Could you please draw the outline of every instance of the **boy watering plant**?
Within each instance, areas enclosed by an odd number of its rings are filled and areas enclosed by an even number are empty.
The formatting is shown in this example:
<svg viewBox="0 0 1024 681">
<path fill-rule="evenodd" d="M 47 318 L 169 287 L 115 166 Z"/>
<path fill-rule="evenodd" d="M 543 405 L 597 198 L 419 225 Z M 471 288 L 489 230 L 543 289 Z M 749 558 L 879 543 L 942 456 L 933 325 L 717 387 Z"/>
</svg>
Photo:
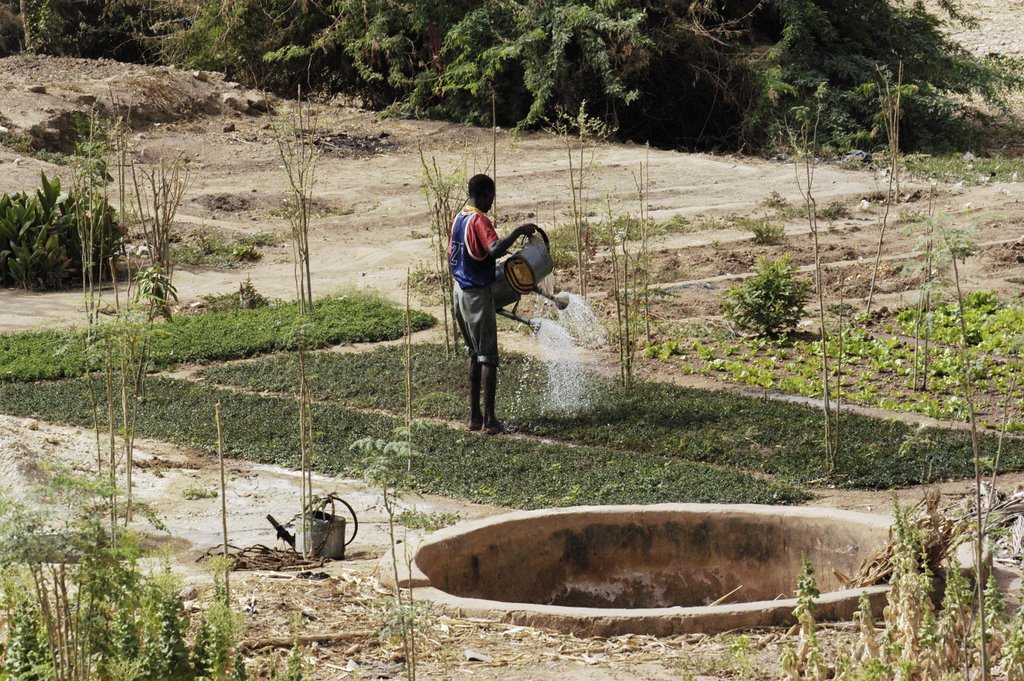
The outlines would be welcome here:
<svg viewBox="0 0 1024 681">
<path fill-rule="evenodd" d="M 492 207 L 496 194 L 494 179 L 479 173 L 469 180 L 467 204 L 452 222 L 448 248 L 449 266 L 455 282 L 453 289 L 453 312 L 470 355 L 469 373 L 471 414 L 468 426 L 470 430 L 482 430 L 488 434 L 499 434 L 505 429 L 494 413 L 499 359 L 495 311 L 491 286 L 496 279 L 496 259 L 505 254 L 517 238 L 533 234 L 537 230 L 534 224 L 522 224 L 504 238 L 499 238 L 486 214 Z M 483 411 L 479 402 L 483 391 Z"/>
</svg>

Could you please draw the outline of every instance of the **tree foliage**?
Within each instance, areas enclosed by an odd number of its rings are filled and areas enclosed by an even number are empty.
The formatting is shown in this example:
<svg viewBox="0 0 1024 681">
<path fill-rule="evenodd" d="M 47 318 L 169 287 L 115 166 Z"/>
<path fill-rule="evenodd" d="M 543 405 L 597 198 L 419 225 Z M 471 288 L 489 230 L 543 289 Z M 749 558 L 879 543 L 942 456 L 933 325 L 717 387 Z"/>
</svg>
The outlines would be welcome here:
<svg viewBox="0 0 1024 681">
<path fill-rule="evenodd" d="M 159 53 L 157 39 L 175 25 L 174 18 L 178 16 L 172 3 L 155 0 L 0 0 L 0 56 L 22 50 L 67 56 L 93 58 L 105 57 L 127 61 L 150 61 Z"/>
<path fill-rule="evenodd" d="M 879 86 L 903 68 L 903 146 L 909 149 L 955 147 L 972 138 L 972 99 L 1000 105 L 1008 91 L 1024 84 L 1019 59 L 973 56 L 950 38 L 948 29 L 970 21 L 957 0 L 943 0 L 932 7 L 919 0 L 597 0 L 219 0 L 202 4 L 194 0 L 30 0 L 33 25 L 53 27 L 44 40 L 38 32 L 31 48 L 59 53 L 89 53 L 101 30 L 118 32 L 136 47 L 175 28 L 161 43 L 165 60 L 198 68 L 224 70 L 230 77 L 292 96 L 297 86 L 359 95 L 372 107 L 392 107 L 403 114 L 490 123 L 494 105 L 499 125 L 541 126 L 561 111 L 577 111 L 585 101 L 590 115 L 602 117 L 626 138 L 672 147 L 762 150 L 784 142 L 792 110 L 809 104 L 823 83 L 829 87 L 819 138 L 834 149 L 869 148 L 884 142 Z M 92 28 L 75 34 L 73 25 Z"/>
</svg>

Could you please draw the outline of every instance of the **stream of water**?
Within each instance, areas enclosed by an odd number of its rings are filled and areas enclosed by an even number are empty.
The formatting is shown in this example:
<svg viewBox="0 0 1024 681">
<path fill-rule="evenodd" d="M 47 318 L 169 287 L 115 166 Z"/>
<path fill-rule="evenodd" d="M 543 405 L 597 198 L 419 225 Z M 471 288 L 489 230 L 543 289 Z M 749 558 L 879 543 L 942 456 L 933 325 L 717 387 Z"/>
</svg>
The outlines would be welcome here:
<svg viewBox="0 0 1024 681">
<path fill-rule="evenodd" d="M 557 319 L 540 319 L 535 335 L 541 349 L 542 359 L 539 375 L 533 377 L 532 389 L 539 392 L 537 400 L 544 411 L 566 414 L 577 413 L 588 408 L 590 401 L 589 373 L 581 355 L 581 349 L 597 349 L 607 344 L 606 332 L 591 308 L 581 296 L 569 294 L 569 305 L 561 311 L 553 305 L 546 306 L 546 311 L 555 310 Z M 528 386 L 522 385 L 519 390 L 524 390 Z"/>
</svg>

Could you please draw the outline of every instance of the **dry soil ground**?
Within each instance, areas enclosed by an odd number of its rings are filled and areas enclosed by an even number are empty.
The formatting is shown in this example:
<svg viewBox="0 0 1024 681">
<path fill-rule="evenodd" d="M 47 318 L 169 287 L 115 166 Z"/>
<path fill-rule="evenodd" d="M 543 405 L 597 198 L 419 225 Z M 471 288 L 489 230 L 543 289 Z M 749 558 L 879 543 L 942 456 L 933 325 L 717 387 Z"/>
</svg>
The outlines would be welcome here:
<svg viewBox="0 0 1024 681">
<path fill-rule="evenodd" d="M 312 226 L 313 290 L 318 294 L 351 287 L 372 289 L 401 301 L 408 269 L 430 261 L 429 215 L 421 187 L 421 152 L 444 168 L 494 172 L 491 148 L 496 143 L 500 225 L 507 227 L 526 218 L 545 226 L 562 219 L 570 199 L 565 143 L 550 134 L 478 130 L 446 123 L 384 119 L 374 113 L 333 104 L 323 107 L 318 126 L 332 141 L 317 167 L 317 213 Z M 67 139 L 70 111 L 134 109 L 133 152 L 141 164 L 182 156 L 196 175 L 176 218 L 183 233 L 204 228 L 231 236 L 270 232 L 284 240 L 289 228 L 281 210 L 287 187 L 276 143 L 276 128 L 291 106 L 278 101 L 276 115 L 263 113 L 267 100 L 223 81 L 219 76 L 98 62 L 15 57 L 0 61 L 0 113 L 18 129 L 58 145 Z M 429 621 L 421 673 L 426 678 L 599 679 L 738 678 L 753 670 L 753 678 L 773 676 L 779 650 L 777 631 L 754 634 L 750 656 L 730 648 L 733 638 L 585 640 L 516 628 L 435 617 Z M 390 543 L 376 493 L 353 480 L 317 479 L 318 488 L 337 492 L 355 505 L 362 525 L 347 560 L 324 568 L 332 577 L 322 583 L 271 573 L 242 577 L 236 593 L 254 610 L 248 616 L 251 638 L 287 633 L 288 610 L 302 606 L 308 632 L 350 631 L 352 641 L 309 648 L 316 679 L 355 678 L 396 672 L 390 650 L 360 633 L 380 625 L 379 592 L 373 579 L 378 558 Z M 642 162 L 650 165 L 650 213 L 661 222 L 677 216 L 694 223 L 734 215 L 760 215 L 764 199 L 775 192 L 796 204 L 801 200 L 792 163 L 653 150 L 633 145 L 606 144 L 595 147 L 587 186 L 595 206 L 608 200 L 621 212 L 636 211 L 633 176 Z M 154 541 L 173 546 L 179 568 L 193 580 L 204 581 L 195 560 L 218 541 L 218 499 L 183 500 L 185 487 L 216 488 L 217 469 L 208 457 L 156 442 L 144 442 L 134 489 L 165 519 L 167 531 L 150 533 Z M 773 251 L 752 246 L 749 233 L 720 229 L 667 235 L 659 244 L 658 266 L 673 274 L 684 295 L 670 313 L 681 321 L 715 314 L 726 282 L 749 271 L 755 255 Z M 936 206 L 957 221 L 979 225 L 990 255 L 973 260 L 966 274 L 968 286 L 1019 294 L 1020 261 L 1005 256 L 1024 231 L 1024 184 L 1013 182 L 967 187 L 939 186 Z M 872 253 L 885 178 L 875 172 L 824 165 L 817 170 L 816 189 L 819 205 L 839 200 L 849 211 L 824 237 L 827 261 L 847 264 L 854 282 Z M 0 417 L 0 462 L 5 484 L 20 490 L 41 474 L 41 462 L 55 460 L 86 468 L 94 457 L 95 441 L 90 434 L 62 427 Z M 297 503 L 295 474 L 233 460 L 228 466 L 233 544 L 271 543 L 265 513 L 290 518 Z M 235 289 L 247 277 L 266 296 L 289 298 L 295 294 L 288 246 L 264 248 L 264 259 L 245 270 L 181 267 L 175 278 L 183 303 Z M 0 331 L 79 322 L 81 294 L 0 290 Z M 967 2 L 982 24 L 957 35 L 978 52 L 1024 55 L 1024 5 L 997 0 Z M 0 146 L 0 191 L 34 190 L 40 173 L 64 175 L 67 169 Z M 815 503 L 884 513 L 891 502 L 887 494 L 822 491 Z M 448 500 L 414 498 L 402 502 L 428 512 L 447 511 L 468 519 L 501 510 Z M 787 248 L 804 265 L 810 248 L 805 226 L 789 223 Z M 881 302 L 892 305 L 910 299 L 910 292 L 894 278 L 883 281 Z M 896 230 L 887 241 L 885 256 L 895 259 L 914 249 L 913 239 Z M 908 178 L 904 191 L 923 196 L 903 209 L 922 211 L 928 184 Z M 529 353 L 531 340 L 507 333 L 507 343 Z M 966 483 L 949 483 L 943 491 L 953 497 L 966 491 Z M 467 662 L 467 649 L 481 654 L 491 662 Z M 902 498 L 916 501 L 922 490 L 901 490 Z"/>
</svg>

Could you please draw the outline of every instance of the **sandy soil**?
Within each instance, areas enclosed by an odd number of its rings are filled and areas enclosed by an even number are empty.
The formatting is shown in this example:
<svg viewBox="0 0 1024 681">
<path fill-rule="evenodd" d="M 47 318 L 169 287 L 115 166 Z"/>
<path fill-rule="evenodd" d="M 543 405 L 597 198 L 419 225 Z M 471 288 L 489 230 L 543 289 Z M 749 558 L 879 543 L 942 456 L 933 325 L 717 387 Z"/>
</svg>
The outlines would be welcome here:
<svg viewBox="0 0 1024 681">
<path fill-rule="evenodd" d="M 446 123 L 384 119 L 371 112 L 331 104 L 321 111 L 320 128 L 333 144 L 319 163 L 312 250 L 316 294 L 349 288 L 372 289 L 401 301 L 406 273 L 431 259 L 427 206 L 421 191 L 420 151 L 447 169 L 491 170 L 491 144 L 497 144 L 500 230 L 528 218 L 546 227 L 563 216 L 570 199 L 564 143 L 544 133 L 489 132 Z M 101 61 L 17 59 L 0 60 L 0 113 L 18 130 L 57 149 L 67 145 L 70 114 L 96 106 L 108 113 L 134 108 L 133 152 L 140 164 L 183 155 L 197 175 L 176 218 L 180 229 L 209 228 L 232 236 L 269 232 L 285 238 L 289 228 L 280 210 L 287 188 L 273 129 L 290 107 L 246 91 L 214 74 L 134 67 Z M 736 678 L 743 672 L 728 639 L 585 641 L 528 630 L 439 618 L 430 622 L 425 678 L 534 679 L 601 679 Z M 693 221 L 763 213 L 762 201 L 775 191 L 793 204 L 801 201 L 792 165 L 776 161 L 660 151 L 631 145 L 609 144 L 595 148 L 587 186 L 596 206 L 607 198 L 619 212 L 636 211 L 633 175 L 641 163 L 650 163 L 652 217 L 660 221 L 679 216 Z M 336 492 L 356 506 L 361 528 L 345 562 L 327 566 L 330 579 L 322 586 L 280 575 L 250 575 L 240 580 L 239 599 L 261 605 L 249 618 L 254 635 L 286 630 L 288 609 L 300 602 L 319 626 L 361 628 L 378 623 L 370 603 L 381 596 L 372 578 L 389 543 L 378 496 L 358 481 L 319 478 L 317 489 Z M 203 454 L 149 441 L 139 443 L 134 492 L 158 511 L 168 530 L 149 532 L 153 542 L 174 546 L 179 568 L 191 581 L 205 581 L 196 559 L 219 542 L 219 499 L 184 500 L 185 487 L 217 488 L 216 463 Z M 657 266 L 681 293 L 672 320 L 716 315 L 722 289 L 749 270 L 757 255 L 789 249 L 800 264 L 809 262 L 807 229 L 797 221 L 788 224 L 785 247 L 755 247 L 747 233 L 726 229 L 669 235 L 658 243 Z M 992 183 L 973 188 L 940 186 L 936 206 L 959 224 L 977 224 L 986 250 L 967 267 L 967 286 L 1019 294 L 1023 269 L 1014 246 L 1023 233 L 1022 183 Z M 815 190 L 820 206 L 839 200 L 850 212 L 824 236 L 827 261 L 863 279 L 865 254 L 873 252 L 880 209 L 875 200 L 886 180 L 876 173 L 824 165 L 818 171 Z M 95 437 L 79 430 L 0 416 L 0 482 L 18 496 L 44 477 L 46 461 L 89 469 L 95 458 Z M 234 545 L 271 544 L 274 537 L 264 515 L 289 518 L 297 511 L 297 476 L 291 472 L 234 460 L 229 463 L 230 532 Z M 288 246 L 264 248 L 262 261 L 242 271 L 181 267 L 174 278 L 184 305 L 203 295 L 233 290 L 248 277 L 263 294 L 284 298 L 295 296 Z M 997 0 L 973 0 L 966 4 L 982 23 L 956 33 L 976 53 L 1024 54 L 1024 5 Z M 82 318 L 80 294 L 0 290 L 0 332 L 79 322 Z M 352 659 L 369 671 L 395 672 L 390 648 L 368 643 L 311 648 L 316 679 L 355 678 Z M 67 177 L 68 170 L 0 146 L 0 192 L 35 190 L 40 172 Z M 814 504 L 885 513 L 892 503 L 890 493 L 819 489 Z M 442 499 L 410 498 L 403 503 L 427 512 L 448 511 L 469 519 L 501 510 Z M 753 636 L 755 669 L 775 669 L 779 650 L 777 632 Z M 897 227 L 886 240 L 885 256 L 895 262 L 914 249 L 914 240 Z M 908 299 L 912 291 L 892 277 L 883 281 L 881 303 L 892 305 Z M 506 346 L 533 352 L 531 339 L 506 333 Z M 964 482 L 941 487 L 950 500 L 968 491 Z M 927 184 L 908 178 L 904 192 L 927 191 Z M 491 663 L 468 662 L 467 649 L 485 654 Z M 922 489 L 899 490 L 900 499 L 917 501 Z M 1006 487 L 1024 483 L 1024 476 L 1007 476 Z M 909 211 L 925 210 L 920 199 L 902 207 Z M 571 283 L 571 270 L 558 275 Z"/>
</svg>

